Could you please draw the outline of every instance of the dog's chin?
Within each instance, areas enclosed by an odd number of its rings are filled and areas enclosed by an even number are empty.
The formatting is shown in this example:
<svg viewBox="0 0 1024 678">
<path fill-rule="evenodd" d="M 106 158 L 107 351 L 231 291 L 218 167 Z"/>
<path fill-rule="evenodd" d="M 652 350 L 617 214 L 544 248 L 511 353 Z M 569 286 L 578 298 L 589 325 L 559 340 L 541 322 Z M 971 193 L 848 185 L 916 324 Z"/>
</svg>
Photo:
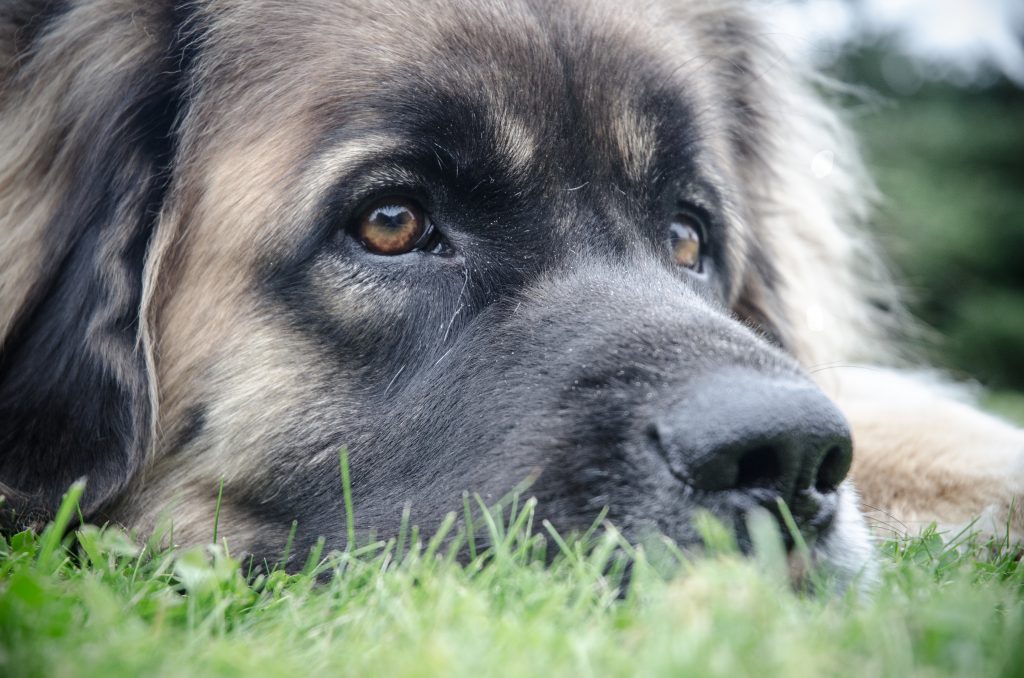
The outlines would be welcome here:
<svg viewBox="0 0 1024 678">
<path fill-rule="evenodd" d="M 832 577 L 838 591 L 845 591 L 852 587 L 866 593 L 875 587 L 879 576 L 879 566 L 876 549 L 864 516 L 858 508 L 859 496 L 851 481 L 847 480 L 839 487 L 839 499 L 835 517 L 831 527 L 815 541 L 812 551 L 813 563 Z M 801 573 L 794 573 L 795 578 Z"/>
</svg>

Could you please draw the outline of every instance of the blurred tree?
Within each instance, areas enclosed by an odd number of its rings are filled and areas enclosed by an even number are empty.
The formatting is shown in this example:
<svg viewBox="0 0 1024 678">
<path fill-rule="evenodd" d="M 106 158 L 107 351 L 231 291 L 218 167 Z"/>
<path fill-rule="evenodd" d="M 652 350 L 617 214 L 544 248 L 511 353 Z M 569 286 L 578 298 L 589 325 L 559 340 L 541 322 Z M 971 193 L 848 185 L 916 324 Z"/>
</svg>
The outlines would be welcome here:
<svg viewBox="0 0 1024 678">
<path fill-rule="evenodd" d="M 1024 177 L 1024 91 L 1008 80 L 994 75 L 958 86 L 894 51 L 889 42 L 884 40 L 848 53 L 832 66 L 837 76 L 847 82 L 864 85 L 883 96 L 877 105 L 860 108 L 853 121 L 862 136 L 868 161 L 886 198 L 877 228 L 888 255 L 908 289 L 912 312 L 938 332 L 929 349 L 934 362 L 964 376 L 974 376 L 990 387 L 1024 389 Z"/>
</svg>

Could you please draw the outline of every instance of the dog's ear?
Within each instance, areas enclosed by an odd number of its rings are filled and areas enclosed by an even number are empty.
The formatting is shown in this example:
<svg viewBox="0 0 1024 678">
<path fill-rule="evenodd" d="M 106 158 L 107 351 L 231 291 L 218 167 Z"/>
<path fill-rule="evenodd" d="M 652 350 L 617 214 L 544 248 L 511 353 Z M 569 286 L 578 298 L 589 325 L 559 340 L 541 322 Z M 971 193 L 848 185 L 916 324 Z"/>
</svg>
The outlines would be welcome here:
<svg viewBox="0 0 1024 678">
<path fill-rule="evenodd" d="M 826 98 L 833 85 L 785 53 L 775 42 L 779 33 L 765 30 L 761 19 L 748 10 L 711 0 L 684 4 L 690 19 L 702 25 L 706 51 L 714 56 L 722 93 L 732 111 L 730 132 L 749 232 L 745 245 L 747 266 L 738 282 L 734 310 L 740 317 L 765 331 L 809 368 L 841 362 L 885 362 L 892 358 L 894 336 L 909 323 L 899 303 L 899 294 L 869 236 L 869 225 L 877 193 L 863 165 L 854 136 Z"/>
<path fill-rule="evenodd" d="M 142 312 L 142 290 L 147 252 L 168 183 L 174 152 L 174 128 L 180 107 L 181 54 L 175 51 L 174 15 L 152 3 L 70 3 L 19 0 L 0 15 L 0 146 L 0 310 L 0 494 L 4 495 L 0 529 L 37 527 L 52 515 L 68 486 L 81 476 L 88 480 L 81 508 L 93 516 L 117 497 L 144 463 L 154 427 L 153 389 Z"/>
</svg>

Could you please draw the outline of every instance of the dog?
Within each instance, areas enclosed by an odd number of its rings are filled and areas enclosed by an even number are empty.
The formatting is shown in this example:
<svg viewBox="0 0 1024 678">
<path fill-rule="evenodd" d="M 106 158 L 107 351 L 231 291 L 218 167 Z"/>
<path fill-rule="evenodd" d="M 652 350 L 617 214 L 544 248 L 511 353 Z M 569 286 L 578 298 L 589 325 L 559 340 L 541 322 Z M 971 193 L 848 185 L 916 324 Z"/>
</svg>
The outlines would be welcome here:
<svg viewBox="0 0 1024 678">
<path fill-rule="evenodd" d="M 382 536 L 397 532 L 404 506 L 425 530 L 461 506 L 464 491 L 493 503 L 527 480 L 539 514 L 567 533 L 589 527 L 601 511 L 631 540 L 656 531 L 686 546 L 699 541 L 692 517 L 705 509 L 744 536 L 749 511 L 785 502 L 818 560 L 851 578 L 871 566 L 871 538 L 854 483 L 868 506 L 901 523 L 963 524 L 980 515 L 1021 535 L 1024 521 L 1010 509 L 1024 489 L 1024 435 L 905 368 L 899 336 L 910 324 L 866 230 L 873 194 L 847 129 L 815 90 L 814 77 L 780 56 L 751 12 L 736 3 L 687 0 L 629 4 L 588 0 L 7 0 L 0 9 L 0 477 L 6 530 L 42 526 L 76 478 L 88 479 L 80 505 L 84 518 L 150 532 L 169 516 L 177 543 L 207 541 L 215 519 L 234 550 L 272 559 L 280 554 L 294 524 L 294 551 L 346 545 L 338 450 L 348 448 L 356 523 Z"/>
</svg>

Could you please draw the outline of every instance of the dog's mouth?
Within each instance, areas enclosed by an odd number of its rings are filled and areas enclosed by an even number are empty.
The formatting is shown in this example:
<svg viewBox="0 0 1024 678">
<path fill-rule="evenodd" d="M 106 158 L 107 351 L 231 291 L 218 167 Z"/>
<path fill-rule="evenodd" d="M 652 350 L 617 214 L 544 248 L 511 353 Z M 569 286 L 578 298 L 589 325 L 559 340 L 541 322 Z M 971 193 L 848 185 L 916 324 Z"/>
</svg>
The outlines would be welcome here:
<svg viewBox="0 0 1024 678">
<path fill-rule="evenodd" d="M 823 493 L 812 488 L 798 493 L 789 504 L 776 493 L 766 490 L 760 490 L 732 498 L 728 504 L 734 518 L 732 522 L 736 530 L 737 543 L 741 551 L 749 554 L 753 548 L 754 541 L 751 537 L 750 518 L 756 513 L 769 517 L 787 552 L 805 548 L 813 548 L 819 539 L 827 536 L 834 527 L 839 506 L 838 493 L 834 491 Z"/>
<path fill-rule="evenodd" d="M 834 417 L 830 403 L 808 391 L 799 397 L 811 403 L 788 405 L 797 413 L 793 421 L 773 420 L 744 425 L 752 429 L 753 433 L 720 430 L 710 435 L 684 423 L 686 443 L 667 441 L 656 425 L 649 425 L 646 432 L 646 445 L 664 460 L 666 469 L 685 489 L 693 492 L 695 502 L 725 516 L 736 525 L 741 546 L 747 543 L 745 518 L 753 511 L 763 511 L 774 518 L 781 528 L 787 548 L 802 540 L 811 542 L 832 527 L 838 507 L 838 487 L 848 473 L 851 458 L 849 438 L 841 417 Z M 833 420 L 823 426 L 816 407 Z M 718 436 L 727 441 L 721 448 L 708 442 Z M 756 407 L 746 412 L 753 420 L 760 416 Z M 752 380 L 751 389 L 765 388 L 765 384 Z"/>
<path fill-rule="evenodd" d="M 555 469 L 554 486 L 583 494 L 595 494 L 609 502 L 612 517 L 638 523 L 647 514 L 658 529 L 682 543 L 700 540 L 688 525 L 696 512 L 704 510 L 735 531 L 739 546 L 745 549 L 751 544 L 746 521 L 751 512 L 763 512 L 775 519 L 787 549 L 813 543 L 833 530 L 840 504 L 840 488 L 850 468 L 852 446 L 846 421 L 827 397 L 809 382 L 792 375 L 773 375 L 733 366 L 705 375 L 690 375 L 685 385 L 653 385 L 641 375 L 622 384 L 596 379 L 583 394 L 577 387 L 562 401 L 561 410 L 576 421 L 577 435 L 565 447 L 573 451 L 571 478 Z M 575 467 L 575 458 L 583 457 L 590 465 Z"/>
</svg>

